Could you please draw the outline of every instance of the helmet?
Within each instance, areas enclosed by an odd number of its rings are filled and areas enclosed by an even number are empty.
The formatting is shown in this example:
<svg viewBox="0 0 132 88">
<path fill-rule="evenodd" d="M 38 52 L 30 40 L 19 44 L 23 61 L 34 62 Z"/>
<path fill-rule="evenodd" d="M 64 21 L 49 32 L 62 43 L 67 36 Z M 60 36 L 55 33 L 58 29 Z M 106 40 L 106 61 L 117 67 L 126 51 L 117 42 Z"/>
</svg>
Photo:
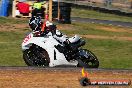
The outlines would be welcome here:
<svg viewBox="0 0 132 88">
<path fill-rule="evenodd" d="M 41 26 L 42 22 L 40 17 L 33 17 L 29 20 L 29 24 L 30 28 L 34 31 L 38 31 L 41 30 Z"/>
</svg>

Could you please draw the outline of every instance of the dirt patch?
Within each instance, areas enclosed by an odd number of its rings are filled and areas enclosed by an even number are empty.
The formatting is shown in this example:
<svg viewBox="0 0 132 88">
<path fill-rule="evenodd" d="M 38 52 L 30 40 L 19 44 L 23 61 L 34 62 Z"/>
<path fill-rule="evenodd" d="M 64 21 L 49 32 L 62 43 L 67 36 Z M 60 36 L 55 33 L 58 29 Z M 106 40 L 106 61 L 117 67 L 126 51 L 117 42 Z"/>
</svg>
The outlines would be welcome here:
<svg viewBox="0 0 132 88">
<path fill-rule="evenodd" d="M 28 24 L 23 23 L 21 24 L 0 24 L 0 31 L 15 31 L 23 29 L 29 29 L 29 28 Z"/>
<path fill-rule="evenodd" d="M 79 71 L 69 70 L 64 71 L 60 70 L 16 70 L 6 70 L 2 69 L 4 70 L 0 70 L 0 88 L 82 88 L 78 80 L 79 80 L 81 76 L 81 72 Z M 132 72 L 128 72 L 120 71 L 121 72 L 115 71 L 89 71 L 89 77 L 91 80 L 100 79 L 128 79 L 132 80 Z M 123 88 L 128 88 L 128 87 L 129 86 L 122 86 L 124 87 L 118 86 L 113 86 L 109 87 L 109 85 L 107 88 Z M 105 88 L 107 87 L 90 86 L 89 88 Z M 129 87 L 129 88 L 131 88 L 132 86 Z"/>
<path fill-rule="evenodd" d="M 22 23 L 20 24 L 0 24 L 0 31 L 15 31 L 23 29 L 30 29 L 29 25 L 27 24 L 29 23 Z M 70 30 L 73 30 L 74 28 L 72 25 L 64 24 L 59 25 L 61 24 L 57 25 L 57 29 L 62 30 L 68 30 L 66 29 Z"/>
<path fill-rule="evenodd" d="M 0 24 L 0 31 L 22 31 L 22 29 L 30 29 L 28 24 L 24 23 L 20 24 L 2 24 L 4 25 Z M 128 37 L 124 36 L 121 37 L 117 36 L 109 36 L 95 35 L 79 35 L 86 38 L 99 39 L 110 39 L 121 40 L 125 40 L 132 41 L 132 37 Z M 123 32 L 132 33 L 132 30 L 130 29 L 117 28 L 111 27 L 106 27 L 100 26 L 96 29 L 101 30 L 109 31 L 116 32 Z M 57 27 L 57 29 L 62 30 L 75 30 L 75 27 L 73 25 L 65 24 L 58 24 Z"/>
<path fill-rule="evenodd" d="M 114 37 L 108 36 L 96 35 L 79 35 L 82 37 L 94 39 L 108 39 L 119 40 L 123 40 L 132 41 L 132 37 L 127 37 L 123 36 L 125 37 L 113 36 Z"/>
<path fill-rule="evenodd" d="M 24 23 L 22 24 L 13 24 L 12 26 L 18 29 L 21 28 L 19 29 L 24 28 L 29 28 L 29 25 Z"/>
<path fill-rule="evenodd" d="M 75 30 L 75 27 L 73 25 L 65 24 L 59 24 L 58 26 L 57 24 L 57 29 L 62 30 Z"/>
</svg>

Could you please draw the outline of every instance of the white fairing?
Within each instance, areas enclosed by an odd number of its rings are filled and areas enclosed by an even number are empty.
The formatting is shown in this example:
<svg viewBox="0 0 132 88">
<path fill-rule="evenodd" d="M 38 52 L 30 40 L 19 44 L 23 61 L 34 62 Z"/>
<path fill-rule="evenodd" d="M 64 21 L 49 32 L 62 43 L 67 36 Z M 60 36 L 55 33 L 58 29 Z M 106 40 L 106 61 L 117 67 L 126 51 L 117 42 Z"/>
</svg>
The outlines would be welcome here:
<svg viewBox="0 0 132 88">
<path fill-rule="evenodd" d="M 56 41 L 55 37 L 54 39 L 50 32 L 49 31 L 49 35 L 48 33 L 47 36 L 41 37 L 33 37 L 33 34 L 31 33 L 27 36 L 26 37 L 23 41 L 22 45 L 22 49 L 23 51 L 27 49 L 29 49 L 29 47 L 33 44 L 34 44 L 41 47 L 48 52 L 50 60 L 49 67 L 52 67 L 60 65 L 72 65 L 76 66 L 78 63 L 79 62 L 75 60 L 75 61 L 68 62 L 65 57 L 64 54 L 59 52 L 54 46 L 60 44 L 58 41 Z"/>
</svg>

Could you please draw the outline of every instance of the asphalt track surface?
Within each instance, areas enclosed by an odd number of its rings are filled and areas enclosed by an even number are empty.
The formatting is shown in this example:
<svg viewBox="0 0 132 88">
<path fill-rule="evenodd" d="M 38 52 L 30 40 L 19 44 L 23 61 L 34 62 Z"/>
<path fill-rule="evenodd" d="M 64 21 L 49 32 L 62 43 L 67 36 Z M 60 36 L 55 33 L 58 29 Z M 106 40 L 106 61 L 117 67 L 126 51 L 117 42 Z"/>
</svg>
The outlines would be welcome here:
<svg viewBox="0 0 132 88">
<path fill-rule="evenodd" d="M 56 70 L 61 71 L 59 70 L 64 71 L 74 71 L 78 72 L 83 68 L 75 67 L 67 66 L 53 67 L 38 67 L 24 66 L 18 66 L 20 67 L 14 66 L 15 67 L 9 66 L 0 66 L 0 70 L 32 70 L 30 71 L 35 70 L 40 70 L 53 71 L 58 71 Z M 95 71 L 93 72 L 98 71 L 96 72 L 103 71 L 107 71 L 105 72 L 110 71 L 124 72 L 132 72 L 132 69 L 115 69 L 101 68 L 85 68 L 85 70 L 91 71 Z"/>
<path fill-rule="evenodd" d="M 117 21 L 103 20 L 96 19 L 86 18 L 72 17 L 71 19 L 74 23 L 74 21 L 77 22 L 82 22 L 87 23 L 85 22 L 90 23 L 104 24 L 116 26 L 128 27 L 132 27 L 132 22 L 125 22 Z"/>
</svg>

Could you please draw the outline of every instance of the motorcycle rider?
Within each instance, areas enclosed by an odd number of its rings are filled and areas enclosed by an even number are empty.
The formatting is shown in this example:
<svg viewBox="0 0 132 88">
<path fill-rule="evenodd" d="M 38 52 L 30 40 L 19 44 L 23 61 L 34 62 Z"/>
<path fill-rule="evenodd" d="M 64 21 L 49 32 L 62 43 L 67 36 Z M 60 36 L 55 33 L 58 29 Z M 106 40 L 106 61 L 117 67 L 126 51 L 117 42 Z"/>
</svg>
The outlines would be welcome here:
<svg viewBox="0 0 132 88">
<path fill-rule="evenodd" d="M 46 23 L 43 23 L 40 16 L 35 17 L 37 16 L 33 16 L 29 21 L 29 25 L 33 32 L 33 33 L 36 37 L 41 36 L 47 35 L 49 32 L 52 33 L 52 36 L 61 43 L 65 45 L 69 44 L 71 42 L 69 41 L 67 36 L 63 34 L 58 30 L 57 29 L 56 25 L 55 25 L 47 20 L 47 21 L 44 22 Z M 44 29 L 42 31 L 42 29 L 44 25 Z"/>
<path fill-rule="evenodd" d="M 54 47 L 61 49 L 60 53 L 61 52 L 64 53 L 68 61 L 72 60 L 71 59 L 70 57 L 75 54 L 72 53 L 77 50 L 79 46 L 81 46 L 85 44 L 84 40 L 83 42 L 81 42 L 79 41 L 80 39 L 80 37 L 75 35 L 74 37 L 69 38 L 65 35 L 63 34 L 58 30 L 57 29 L 56 25 L 55 25 L 47 20 L 43 23 L 41 20 L 41 17 L 34 17 L 29 20 L 29 25 L 33 32 L 34 36 L 35 37 L 39 37 L 43 36 L 41 37 L 48 35 L 52 35 L 53 37 L 54 38 L 60 43 L 64 46 L 59 45 Z M 78 41 L 80 42 L 79 44 L 75 42 L 77 42 Z"/>
</svg>

